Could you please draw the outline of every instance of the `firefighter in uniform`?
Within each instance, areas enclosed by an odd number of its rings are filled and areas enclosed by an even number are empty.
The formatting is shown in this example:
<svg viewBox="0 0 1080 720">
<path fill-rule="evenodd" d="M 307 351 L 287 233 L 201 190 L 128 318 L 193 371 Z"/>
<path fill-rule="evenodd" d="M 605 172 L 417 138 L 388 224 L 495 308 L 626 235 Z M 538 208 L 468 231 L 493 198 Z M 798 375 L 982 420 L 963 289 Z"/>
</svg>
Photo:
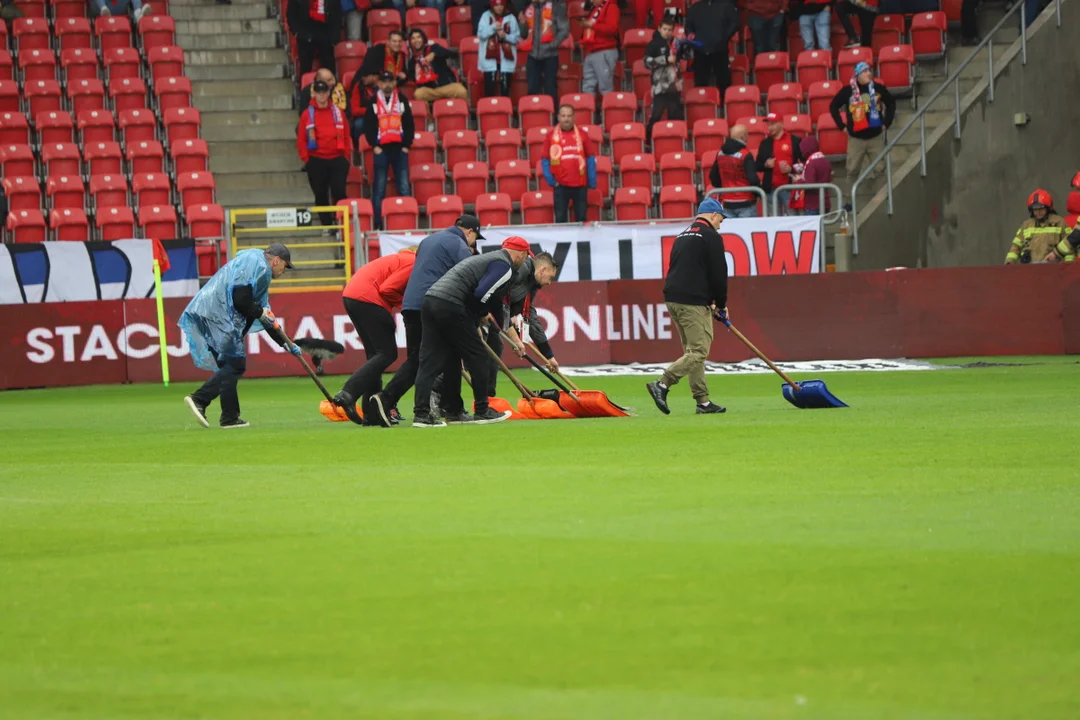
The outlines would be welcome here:
<svg viewBox="0 0 1080 720">
<path fill-rule="evenodd" d="M 1041 262 L 1054 252 L 1055 248 L 1069 236 L 1069 230 L 1063 218 L 1056 214 L 1053 208 L 1053 199 L 1049 192 L 1039 188 L 1028 197 L 1028 208 L 1031 217 L 1019 227 L 1005 260 L 1006 264 Z M 1062 259 L 1069 261 L 1074 260 L 1074 254 L 1070 253 Z"/>
</svg>

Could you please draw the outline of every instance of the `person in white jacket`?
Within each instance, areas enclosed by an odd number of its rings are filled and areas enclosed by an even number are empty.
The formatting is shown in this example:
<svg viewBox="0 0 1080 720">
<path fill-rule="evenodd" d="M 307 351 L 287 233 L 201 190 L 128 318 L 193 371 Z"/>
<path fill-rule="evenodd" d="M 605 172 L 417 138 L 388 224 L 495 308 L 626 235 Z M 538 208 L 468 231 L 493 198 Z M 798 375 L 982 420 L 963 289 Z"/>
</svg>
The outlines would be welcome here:
<svg viewBox="0 0 1080 720">
<path fill-rule="evenodd" d="M 484 75 L 484 97 L 503 96 L 510 97 L 510 79 L 516 68 L 517 54 L 517 46 L 520 40 L 520 32 L 516 18 L 508 11 L 507 0 L 492 0 L 490 9 L 483 13 L 478 23 L 477 36 L 480 42 L 480 51 L 477 61 L 478 68 Z"/>
</svg>

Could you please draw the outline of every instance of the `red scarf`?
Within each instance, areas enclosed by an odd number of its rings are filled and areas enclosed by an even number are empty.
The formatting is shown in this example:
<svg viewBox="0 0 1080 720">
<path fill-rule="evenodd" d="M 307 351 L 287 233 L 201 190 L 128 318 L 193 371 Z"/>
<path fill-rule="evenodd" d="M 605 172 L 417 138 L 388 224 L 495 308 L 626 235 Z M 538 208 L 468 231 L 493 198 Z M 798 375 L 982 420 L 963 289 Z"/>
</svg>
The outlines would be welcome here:
<svg viewBox="0 0 1080 720">
<path fill-rule="evenodd" d="M 346 134 L 345 116 L 344 112 L 331 102 L 328 106 L 332 113 L 333 120 L 335 125 L 337 140 L 336 144 L 339 151 L 344 154 L 346 150 L 345 132 Z M 318 108 L 314 100 L 308 107 L 306 128 L 308 149 L 313 150 L 317 149 L 317 144 L 315 132 L 315 115 Z"/>
<path fill-rule="evenodd" d="M 431 51 L 431 44 L 429 43 L 420 51 L 414 50 L 410 43 L 410 51 L 415 69 L 415 82 L 417 86 L 423 86 L 428 84 L 437 82 L 438 77 L 431 64 L 427 60 L 427 56 Z"/>
<path fill-rule="evenodd" d="M 579 165 L 580 173 L 583 177 L 586 172 L 586 162 L 585 151 L 580 130 L 576 125 L 571 134 L 565 133 L 556 125 L 552 132 L 552 138 L 549 159 L 551 166 L 559 166 L 563 157 L 571 159 L 576 155 Z"/>
<path fill-rule="evenodd" d="M 378 119 L 378 140 L 380 145 L 402 142 L 402 117 L 397 90 L 395 88 L 388 103 L 380 90 L 376 92 L 376 112 Z"/>
<path fill-rule="evenodd" d="M 497 60 L 500 56 L 500 47 L 502 59 L 513 60 L 513 53 L 511 43 L 504 41 L 500 42 L 497 35 L 492 35 L 487 42 L 485 50 L 485 58 L 488 60 Z M 491 25 L 497 25 L 502 24 L 503 31 L 509 35 L 511 29 L 505 15 L 497 16 L 492 12 L 489 19 Z"/>
<path fill-rule="evenodd" d="M 386 45 L 385 52 L 384 71 L 390 72 L 397 82 L 399 74 L 403 72 L 405 57 L 405 52 L 394 53 Z"/>
<path fill-rule="evenodd" d="M 327 18 L 325 0 L 309 0 L 309 17 L 318 22 L 325 23 Z"/>
</svg>

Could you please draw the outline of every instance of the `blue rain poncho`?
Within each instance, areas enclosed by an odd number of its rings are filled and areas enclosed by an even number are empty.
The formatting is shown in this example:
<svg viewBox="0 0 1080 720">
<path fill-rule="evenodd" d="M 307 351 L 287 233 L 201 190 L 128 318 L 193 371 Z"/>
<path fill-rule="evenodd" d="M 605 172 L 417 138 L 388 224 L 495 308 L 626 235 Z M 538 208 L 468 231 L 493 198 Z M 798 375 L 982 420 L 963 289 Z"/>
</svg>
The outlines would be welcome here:
<svg viewBox="0 0 1080 720">
<path fill-rule="evenodd" d="M 213 371 L 218 368 L 214 350 L 219 356 L 244 357 L 246 353 L 244 340 L 248 319 L 233 307 L 233 288 L 251 286 L 254 302 L 269 310 L 268 291 L 272 276 L 271 268 L 262 249 L 254 248 L 238 252 L 235 257 L 215 273 L 208 283 L 197 292 L 181 316 L 177 324 L 187 336 L 192 358 L 197 367 Z M 258 332 L 265 329 L 257 319 L 251 326 L 248 332 Z"/>
</svg>

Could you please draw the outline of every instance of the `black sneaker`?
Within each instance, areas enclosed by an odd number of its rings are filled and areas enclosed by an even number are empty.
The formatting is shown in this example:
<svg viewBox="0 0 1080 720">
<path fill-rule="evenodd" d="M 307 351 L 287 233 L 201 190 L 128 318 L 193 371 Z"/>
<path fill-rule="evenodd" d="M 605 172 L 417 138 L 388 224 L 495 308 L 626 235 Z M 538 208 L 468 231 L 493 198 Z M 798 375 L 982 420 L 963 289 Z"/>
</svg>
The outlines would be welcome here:
<svg viewBox="0 0 1080 720">
<path fill-rule="evenodd" d="M 662 386 L 660 381 L 655 381 L 647 383 L 646 387 L 656 406 L 665 415 L 670 414 L 670 410 L 668 406 L 667 399 L 669 388 Z"/>
<path fill-rule="evenodd" d="M 446 424 L 463 424 L 475 422 L 475 417 L 462 410 L 457 412 L 445 412 L 443 418 Z"/>
<path fill-rule="evenodd" d="M 391 424 L 395 425 L 399 425 L 404 419 L 399 410 L 395 407 L 390 410 L 390 420 Z"/>
<path fill-rule="evenodd" d="M 382 393 L 377 393 L 371 397 L 371 404 L 375 412 L 374 420 L 377 420 L 380 425 L 387 428 L 392 427 L 392 422 L 390 416 L 390 410 L 392 409 L 385 400 Z"/>
<path fill-rule="evenodd" d="M 419 414 L 412 419 L 412 427 L 417 428 L 430 428 L 447 427 L 446 423 L 434 418 L 429 414 Z"/>
<path fill-rule="evenodd" d="M 200 405 L 194 400 L 192 396 L 186 396 L 184 401 L 191 412 L 202 426 L 206 428 L 210 427 L 209 423 L 206 416 L 206 408 Z"/>
<path fill-rule="evenodd" d="M 220 427 L 224 429 L 235 428 L 244 428 L 249 427 L 249 423 L 239 418 L 229 421 L 225 421 L 220 423 Z"/>
<path fill-rule="evenodd" d="M 489 407 L 483 411 L 476 413 L 473 417 L 473 422 L 479 425 L 499 423 L 509 419 L 512 413 L 508 411 L 501 413 Z"/>
<path fill-rule="evenodd" d="M 704 404 L 697 404 L 696 409 L 696 414 L 720 414 L 726 412 L 726 408 L 711 402 Z"/>
<path fill-rule="evenodd" d="M 365 424 L 363 419 L 356 409 L 356 400 L 348 393 L 343 390 L 334 396 L 333 400 L 334 404 L 341 408 L 352 422 L 359 425 Z"/>
</svg>

